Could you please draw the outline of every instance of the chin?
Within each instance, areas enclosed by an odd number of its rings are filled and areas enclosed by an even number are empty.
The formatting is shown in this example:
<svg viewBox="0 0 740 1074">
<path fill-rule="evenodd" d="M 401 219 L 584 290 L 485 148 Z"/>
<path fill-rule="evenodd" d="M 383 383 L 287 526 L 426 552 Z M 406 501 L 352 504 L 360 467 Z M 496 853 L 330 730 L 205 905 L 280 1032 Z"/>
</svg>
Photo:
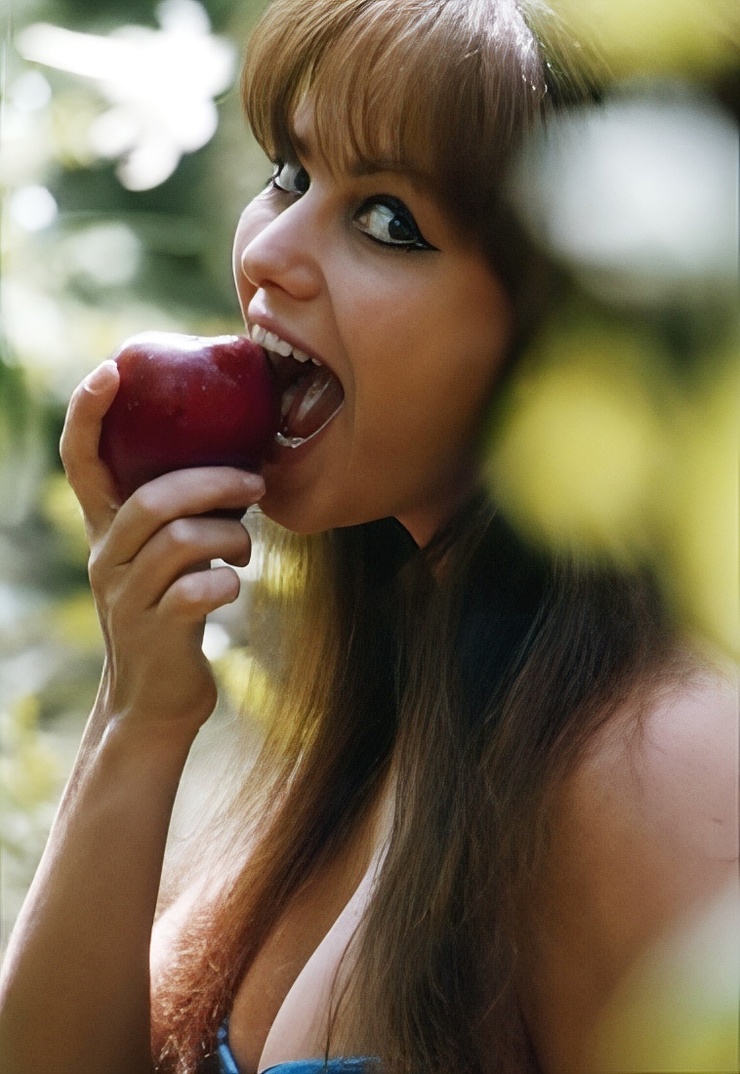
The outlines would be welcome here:
<svg viewBox="0 0 740 1074">
<path fill-rule="evenodd" d="M 315 505 L 302 504 L 297 496 L 282 497 L 277 495 L 271 496 L 268 490 L 260 503 L 261 513 L 278 525 L 291 532 L 303 536 L 310 536 L 336 528 L 343 523 L 336 521 L 336 513 L 319 510 Z"/>
<path fill-rule="evenodd" d="M 270 496 L 269 485 L 268 490 L 260 502 L 261 512 L 273 522 L 298 535 L 309 536 L 337 529 L 373 521 L 387 516 L 389 512 L 375 511 L 369 508 L 365 510 L 345 504 L 316 503 L 312 498 L 293 494 L 282 496 L 276 493 Z"/>
</svg>

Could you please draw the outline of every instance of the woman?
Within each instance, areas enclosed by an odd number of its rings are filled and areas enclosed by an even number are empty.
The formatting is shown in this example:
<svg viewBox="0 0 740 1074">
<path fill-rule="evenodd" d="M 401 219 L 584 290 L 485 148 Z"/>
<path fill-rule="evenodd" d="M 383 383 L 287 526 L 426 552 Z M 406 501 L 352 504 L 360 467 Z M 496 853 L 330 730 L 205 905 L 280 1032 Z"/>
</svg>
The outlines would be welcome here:
<svg viewBox="0 0 740 1074">
<path fill-rule="evenodd" d="M 256 1071 L 371 1070 L 378 1061 L 388 1072 L 572 1072 L 588 1070 L 589 1038 L 618 981 L 652 938 L 719 888 L 733 870 L 732 795 L 719 777 L 733 724 L 732 692 L 674 638 L 650 579 L 529 552 L 499 519 L 480 478 L 480 437 L 489 403 L 536 322 L 543 292 L 541 268 L 506 209 L 502 181 L 521 140 L 572 87 L 554 78 L 555 59 L 535 36 L 534 6 L 509 0 L 276 0 L 253 36 L 243 84 L 247 115 L 275 167 L 272 181 L 241 216 L 233 252 L 236 284 L 249 333 L 268 347 L 285 388 L 283 442 L 261 477 L 227 469 L 181 471 L 158 478 L 121 505 L 96 452 L 100 422 L 116 392 L 116 368 L 106 362 L 74 393 L 63 440 L 64 465 L 84 510 L 91 548 L 90 574 L 108 650 L 101 686 L 67 793 L 6 960 L 0 1044 L 14 1074 Z M 211 558 L 246 565 L 252 548 L 247 527 L 206 512 L 258 504 L 281 571 L 293 555 L 295 575 L 284 596 L 281 635 L 267 658 L 276 666 L 271 735 L 230 816 L 191 851 L 188 877 L 154 922 L 171 807 L 192 742 L 215 705 L 215 684 L 200 648 L 204 615 L 236 598 L 239 582 L 229 567 L 201 568 Z"/>
</svg>

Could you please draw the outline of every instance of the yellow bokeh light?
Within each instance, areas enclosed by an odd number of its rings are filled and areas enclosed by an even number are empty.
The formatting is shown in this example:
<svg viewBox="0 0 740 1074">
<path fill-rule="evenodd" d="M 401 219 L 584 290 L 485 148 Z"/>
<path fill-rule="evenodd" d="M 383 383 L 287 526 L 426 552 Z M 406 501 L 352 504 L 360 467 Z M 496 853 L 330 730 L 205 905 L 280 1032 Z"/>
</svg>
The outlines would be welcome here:
<svg viewBox="0 0 740 1074">
<path fill-rule="evenodd" d="M 33 695 L 26 695 L 15 700 L 0 717 L 0 801 L 6 798 L 12 807 L 28 811 L 47 799 L 57 788 L 61 772 L 59 759 L 38 727 L 39 713 L 38 699 Z"/>
<path fill-rule="evenodd" d="M 672 495 L 663 504 L 664 554 L 658 561 L 666 589 L 680 614 L 692 629 L 732 655 L 740 655 L 740 371 L 737 363 L 728 363 L 724 371 L 694 399 L 692 407 L 675 421 Z"/>
<path fill-rule="evenodd" d="M 649 336 L 615 325 L 585 323 L 558 329 L 542 340 L 527 372 L 515 382 L 508 405 L 495 425 L 487 466 L 492 494 L 514 524 L 532 541 L 627 566 L 641 564 L 654 570 L 679 629 L 731 657 L 740 655 L 740 367 L 734 355 L 702 355 L 707 376 L 682 386 Z"/>
<path fill-rule="evenodd" d="M 586 327 L 551 338 L 544 343 L 545 360 L 520 382 L 495 437 L 488 472 L 495 497 L 519 525 L 535 539 L 622 559 L 632 559 L 644 540 L 646 503 L 664 447 L 661 432 L 639 379 L 632 372 L 644 344 L 635 338 Z"/>
<path fill-rule="evenodd" d="M 611 73 L 618 77 L 649 73 L 704 75 L 737 65 L 740 36 L 740 8 L 734 0 L 633 0 L 554 0 L 553 8 L 567 30 L 584 44 L 584 49 L 602 59 Z"/>
<path fill-rule="evenodd" d="M 625 1074 L 626 1070 L 651 1074 L 725 1074 L 740 1069 L 740 889 L 736 879 L 730 888 L 704 909 L 673 928 L 650 947 L 625 976 L 602 1015 L 592 1043 L 591 1070 L 600 1074 Z"/>
</svg>

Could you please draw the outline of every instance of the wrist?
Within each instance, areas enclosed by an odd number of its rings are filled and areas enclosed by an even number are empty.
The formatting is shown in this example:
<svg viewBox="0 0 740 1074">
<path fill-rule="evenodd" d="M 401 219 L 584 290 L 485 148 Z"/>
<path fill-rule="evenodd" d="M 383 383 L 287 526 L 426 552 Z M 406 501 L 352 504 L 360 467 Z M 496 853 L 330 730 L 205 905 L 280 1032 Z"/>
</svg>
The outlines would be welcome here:
<svg viewBox="0 0 740 1074">
<path fill-rule="evenodd" d="M 143 671 L 136 661 L 123 662 L 106 656 L 99 687 L 90 720 L 97 726 L 101 735 L 110 725 L 121 729 L 124 736 L 130 728 L 134 735 L 150 738 L 154 745 L 161 739 L 163 744 L 182 742 L 188 749 L 216 706 L 218 695 L 211 669 L 200 651 L 178 674 L 154 673 L 149 665 Z"/>
<path fill-rule="evenodd" d="M 76 763 L 61 805 L 62 814 L 90 795 L 97 804 L 96 809 L 128 810 L 137 803 L 142 809 L 153 808 L 167 815 L 173 802 L 190 749 L 197 734 L 197 728 L 184 725 L 177 721 L 151 721 L 129 711 L 112 712 L 99 696 L 93 709 L 81 743 Z"/>
<path fill-rule="evenodd" d="M 129 709 L 107 714 L 104 728 L 99 738 L 96 752 L 102 763 L 129 766 L 143 775 L 150 769 L 161 778 L 168 772 L 179 775 L 183 767 L 200 728 L 200 724 L 187 722 L 182 720 L 152 717 L 148 713 L 140 718 Z"/>
</svg>

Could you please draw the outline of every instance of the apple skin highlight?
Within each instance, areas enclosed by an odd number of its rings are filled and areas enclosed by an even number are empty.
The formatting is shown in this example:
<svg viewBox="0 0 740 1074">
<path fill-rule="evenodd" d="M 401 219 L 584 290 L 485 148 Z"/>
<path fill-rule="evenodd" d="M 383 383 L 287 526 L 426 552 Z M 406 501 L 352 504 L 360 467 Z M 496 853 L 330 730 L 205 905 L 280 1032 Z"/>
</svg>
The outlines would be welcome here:
<svg viewBox="0 0 740 1074">
<path fill-rule="evenodd" d="M 244 336 L 199 337 L 172 333 L 148 332 L 127 339 L 114 357 L 120 373 L 119 390 L 103 421 L 98 453 L 110 470 L 123 500 L 127 498 L 141 485 L 165 473 L 190 467 L 231 466 L 258 472 L 274 450 L 274 439 L 280 424 L 280 394 L 272 367 L 264 350 Z"/>
</svg>

